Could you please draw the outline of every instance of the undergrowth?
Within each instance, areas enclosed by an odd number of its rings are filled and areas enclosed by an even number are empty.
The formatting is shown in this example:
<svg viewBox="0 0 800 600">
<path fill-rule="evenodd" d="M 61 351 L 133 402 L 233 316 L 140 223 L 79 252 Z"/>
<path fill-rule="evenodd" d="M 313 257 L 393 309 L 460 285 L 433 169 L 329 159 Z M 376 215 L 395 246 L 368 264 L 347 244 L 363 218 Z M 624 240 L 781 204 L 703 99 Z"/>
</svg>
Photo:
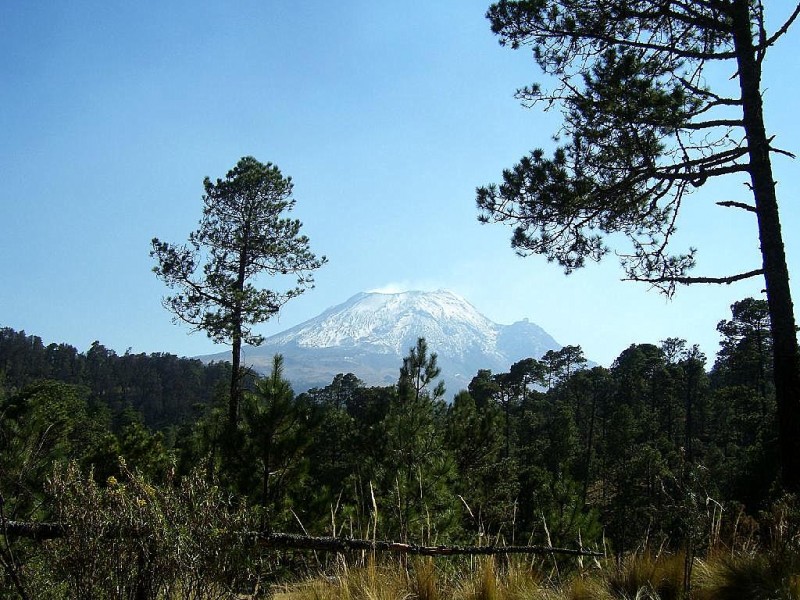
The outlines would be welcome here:
<svg viewBox="0 0 800 600">
<path fill-rule="evenodd" d="M 769 513 L 761 515 L 761 536 L 734 534 L 726 538 L 716 533 L 691 552 L 691 560 L 683 553 L 646 548 L 631 554 L 600 559 L 525 556 L 413 558 L 361 553 L 332 555 L 322 562 L 316 553 L 296 554 L 300 564 L 291 564 L 292 553 L 260 548 L 252 532 L 257 529 L 258 515 L 196 473 L 175 485 L 154 487 L 122 463 L 120 480 L 110 477 L 102 485 L 71 463 L 56 469 L 48 484 L 55 508 L 53 517 L 66 528 L 63 537 L 42 542 L 19 540 L 4 534 L 0 598 L 71 600 L 135 599 L 140 600 L 205 600 L 235 598 L 271 598 L 285 600 L 800 600 L 800 508 L 793 498 L 775 504 Z M 297 581 L 309 568 L 317 568 L 319 574 Z"/>
</svg>

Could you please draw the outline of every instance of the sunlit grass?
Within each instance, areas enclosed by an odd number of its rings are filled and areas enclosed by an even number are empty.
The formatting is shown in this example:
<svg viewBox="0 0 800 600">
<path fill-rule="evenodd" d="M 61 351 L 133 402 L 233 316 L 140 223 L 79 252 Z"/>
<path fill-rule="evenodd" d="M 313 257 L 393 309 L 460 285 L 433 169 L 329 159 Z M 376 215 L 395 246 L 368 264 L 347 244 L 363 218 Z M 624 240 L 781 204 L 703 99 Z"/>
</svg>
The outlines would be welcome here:
<svg viewBox="0 0 800 600">
<path fill-rule="evenodd" d="M 543 574 L 529 563 L 522 561 L 501 561 L 490 558 L 477 559 L 454 570 L 442 567 L 442 563 L 429 559 L 342 570 L 334 576 L 320 577 L 275 594 L 275 600 L 613 600 L 741 600 L 800 600 L 800 561 L 796 555 L 777 556 L 765 554 L 716 555 L 704 560 L 696 559 L 692 572 L 690 597 L 684 590 L 684 556 L 680 553 L 657 556 L 645 552 L 627 557 L 619 562 L 609 560 L 585 570 L 574 570 L 567 575 Z"/>
<path fill-rule="evenodd" d="M 675 554 L 656 557 L 647 552 L 642 554 L 626 557 L 618 566 L 605 570 L 604 575 L 608 589 L 613 598 L 633 599 L 638 598 L 652 598 L 656 600 L 680 600 L 683 595 L 684 581 L 684 554 Z"/>
<path fill-rule="evenodd" d="M 800 600 L 800 561 L 797 556 L 778 556 L 766 554 L 756 554 L 724 557 L 710 562 L 701 562 L 697 570 L 698 592 L 695 596 L 698 600 L 738 600 L 742 599 L 763 600 Z"/>
</svg>

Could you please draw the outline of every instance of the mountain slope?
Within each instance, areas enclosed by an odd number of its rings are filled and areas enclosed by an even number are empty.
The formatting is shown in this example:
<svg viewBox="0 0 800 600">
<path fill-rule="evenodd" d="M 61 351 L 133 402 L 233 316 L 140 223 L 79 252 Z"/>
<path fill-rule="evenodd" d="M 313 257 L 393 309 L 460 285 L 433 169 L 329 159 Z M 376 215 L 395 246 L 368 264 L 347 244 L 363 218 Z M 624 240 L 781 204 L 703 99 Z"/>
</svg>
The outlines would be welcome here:
<svg viewBox="0 0 800 600">
<path fill-rule="evenodd" d="M 270 368 L 272 356 L 277 353 L 284 355 L 285 373 L 296 391 L 328 385 L 336 374 L 352 372 L 369 385 L 391 385 L 396 383 L 403 357 L 421 336 L 425 338 L 431 351 L 437 353 L 449 396 L 466 387 L 478 369 L 490 369 L 494 372 L 506 372 L 512 363 L 527 357 L 538 358 L 548 350 L 561 348 L 559 344 L 540 327 L 526 320 L 510 325 L 499 325 L 486 318 L 464 299 L 451 292 L 442 290 L 434 292 L 413 291 L 395 294 L 361 293 L 307 321 L 269 338 L 259 347 L 245 347 L 243 361 L 262 373 Z M 206 361 L 228 359 L 227 352 L 200 358 Z"/>
</svg>

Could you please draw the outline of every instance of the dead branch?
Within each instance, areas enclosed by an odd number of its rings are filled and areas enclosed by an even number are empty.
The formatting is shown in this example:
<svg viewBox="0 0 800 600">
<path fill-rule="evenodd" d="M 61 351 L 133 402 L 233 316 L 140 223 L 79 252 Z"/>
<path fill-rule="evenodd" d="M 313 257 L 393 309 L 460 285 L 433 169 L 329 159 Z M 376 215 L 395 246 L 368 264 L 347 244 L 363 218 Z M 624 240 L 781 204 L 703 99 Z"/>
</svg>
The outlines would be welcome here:
<svg viewBox="0 0 800 600">
<path fill-rule="evenodd" d="M 731 284 L 735 282 L 764 274 L 763 269 L 757 269 L 748 272 L 725 277 L 703 277 L 667 276 L 651 278 L 641 277 L 624 278 L 623 281 L 634 281 L 654 284 L 669 283 L 675 283 L 687 285 L 698 284 Z"/>
<path fill-rule="evenodd" d="M 279 533 L 256 534 L 258 543 L 271 548 L 284 548 L 318 550 L 341 552 L 358 550 L 391 552 L 427 556 L 484 555 L 519 554 L 538 554 L 578 556 L 602 556 L 602 553 L 584 549 L 574 549 L 545 546 L 425 546 L 414 544 L 385 541 L 377 541 L 347 538 L 318 537 Z"/>
<path fill-rule="evenodd" d="M 249 532 L 244 534 L 243 538 L 266 548 L 327 551 L 332 552 L 369 551 L 428 556 L 485 555 L 530 554 L 601 557 L 602 553 L 582 548 L 576 549 L 544 546 L 428 546 L 388 541 L 347 538 L 320 537 L 282 533 Z M 4 535 L 27 538 L 39 541 L 64 537 L 68 529 L 62 524 L 6 521 Z M 146 534 L 140 530 L 139 535 Z"/>
<path fill-rule="evenodd" d="M 24 522 L 8 520 L 3 523 L 3 527 L 0 530 L 0 535 L 20 537 L 39 541 L 64 537 L 66 533 L 66 529 L 62 524 L 56 523 L 48 523 Z"/>
<path fill-rule="evenodd" d="M 735 201 L 721 201 L 715 203 L 719 206 L 726 207 L 733 207 L 742 209 L 750 212 L 757 213 L 757 208 L 753 205 Z"/>
</svg>

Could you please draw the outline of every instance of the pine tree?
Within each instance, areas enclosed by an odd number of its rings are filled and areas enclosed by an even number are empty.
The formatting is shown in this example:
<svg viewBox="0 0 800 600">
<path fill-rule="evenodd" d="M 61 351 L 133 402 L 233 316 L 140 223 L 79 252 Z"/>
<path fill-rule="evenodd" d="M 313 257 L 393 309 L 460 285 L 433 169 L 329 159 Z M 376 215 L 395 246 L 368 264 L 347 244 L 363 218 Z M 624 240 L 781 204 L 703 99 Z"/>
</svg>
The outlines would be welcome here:
<svg viewBox="0 0 800 600">
<path fill-rule="evenodd" d="M 236 424 L 241 393 L 241 351 L 243 343 L 258 345 L 264 338 L 253 332 L 252 327 L 273 317 L 283 304 L 313 286 L 313 272 L 327 262 L 325 257 L 317 258 L 310 250 L 308 237 L 300 234 L 301 222 L 284 216 L 294 208 L 293 182 L 271 163 L 262 164 L 252 157 L 243 157 L 226 176 L 213 182 L 207 176 L 204 181 L 203 214 L 198 229 L 190 234 L 188 245 L 173 245 L 153 238 L 151 255 L 158 263 L 153 272 L 177 293 L 164 299 L 164 304 L 177 318 L 206 333 L 215 341 L 232 343 L 232 369 L 228 415 L 230 428 Z M 260 273 L 275 277 L 294 276 L 295 286 L 283 291 L 256 288 L 253 281 Z"/>
<path fill-rule="evenodd" d="M 537 149 L 503 174 L 503 184 L 478 188 L 477 201 L 483 221 L 509 222 L 514 228 L 512 245 L 520 255 L 540 254 L 562 266 L 568 273 L 610 253 L 605 236 L 619 232 L 630 242 L 629 250 L 617 249 L 628 279 L 647 282 L 671 295 L 678 284 L 729 283 L 752 277 L 764 278 L 774 343 L 773 372 L 779 416 L 782 476 L 786 488 L 800 492 L 800 357 L 771 158 L 776 153 L 790 154 L 776 147 L 765 129 L 761 69 L 767 53 L 787 32 L 800 13 L 798 4 L 774 33 L 768 33 L 763 0 L 590 0 L 503 0 L 491 6 L 487 15 L 502 43 L 517 48 L 531 45 L 538 66 L 557 81 L 552 91 L 533 85 L 517 92 L 524 103 L 563 107 L 562 144 L 550 159 Z M 718 176 L 746 176 L 753 202 L 724 200 L 720 206 L 745 210 L 755 217 L 761 253 L 759 266 L 737 274 L 709 277 L 688 275 L 695 262 L 695 249 L 676 254 L 669 250 L 680 208 L 689 193 Z M 735 94 L 707 86 L 706 67 L 726 67 L 739 86 Z"/>
<path fill-rule="evenodd" d="M 384 473 L 393 492 L 400 540 L 408 540 L 412 536 L 419 541 L 431 538 L 435 532 L 430 527 L 429 514 L 438 514 L 440 523 L 447 523 L 454 499 L 448 490 L 453 468 L 452 458 L 444 447 L 444 420 L 446 409 L 443 399 L 445 391 L 443 382 L 434 383 L 440 374 L 436 353 L 429 353 L 426 341 L 421 337 L 403 360 L 395 396 L 385 419 L 386 457 L 389 462 Z"/>
</svg>

